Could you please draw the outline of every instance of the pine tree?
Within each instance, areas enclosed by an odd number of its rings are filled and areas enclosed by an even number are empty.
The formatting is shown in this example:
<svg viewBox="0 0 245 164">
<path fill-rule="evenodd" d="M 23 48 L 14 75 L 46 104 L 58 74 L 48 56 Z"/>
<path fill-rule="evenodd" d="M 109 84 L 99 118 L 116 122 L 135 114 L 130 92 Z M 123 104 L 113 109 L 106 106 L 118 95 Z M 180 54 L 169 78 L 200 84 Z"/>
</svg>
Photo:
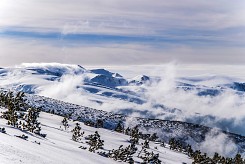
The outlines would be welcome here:
<svg viewBox="0 0 245 164">
<path fill-rule="evenodd" d="M 138 126 L 135 126 L 132 130 L 131 128 L 130 142 L 133 143 L 138 144 L 139 140 L 139 130 Z"/>
<path fill-rule="evenodd" d="M 176 150 L 177 148 L 177 144 L 176 143 L 177 141 L 173 138 L 172 138 L 169 140 L 170 150 Z"/>
<path fill-rule="evenodd" d="M 104 121 L 102 119 L 98 119 L 95 124 L 95 127 L 98 128 L 103 128 L 104 126 Z"/>
<path fill-rule="evenodd" d="M 157 133 L 153 133 L 150 137 L 149 140 L 152 141 L 156 141 L 159 137 L 158 138 Z"/>
<path fill-rule="evenodd" d="M 148 162 L 151 164 L 161 164 L 161 160 L 159 160 L 159 154 L 155 154 L 152 152 L 150 157 L 149 158 Z"/>
<path fill-rule="evenodd" d="M 149 140 L 145 140 L 143 144 L 142 142 L 142 146 L 141 149 L 138 154 L 138 157 L 140 157 L 141 153 L 147 151 L 145 150 L 150 148 L 149 145 Z"/>
<path fill-rule="evenodd" d="M 23 130 L 27 130 L 31 132 L 31 133 L 40 134 L 41 129 L 40 124 L 40 122 L 38 122 L 39 112 L 41 112 L 37 109 L 33 108 L 29 108 L 27 111 L 27 113 L 24 117 L 24 119 L 26 123 L 22 123 Z"/>
<path fill-rule="evenodd" d="M 8 119 L 8 125 L 14 126 L 14 127 L 18 126 L 18 117 L 17 112 L 15 106 L 14 97 L 13 92 L 8 92 L 3 99 L 3 106 L 7 108 L 7 111 L 2 113 L 4 114 L 1 116 L 6 119 L 7 121 Z"/>
<path fill-rule="evenodd" d="M 73 141 L 77 142 L 81 140 L 81 136 L 82 138 L 84 134 L 84 132 L 81 132 L 81 127 L 79 123 L 76 123 L 76 124 L 75 128 L 70 132 L 73 132 L 72 139 Z"/>
<path fill-rule="evenodd" d="M 89 147 L 89 151 L 94 152 L 96 151 L 94 150 L 102 149 L 104 144 L 104 140 L 102 140 L 101 141 L 100 136 L 96 130 L 95 133 L 96 134 L 90 135 L 84 139 L 90 140 L 86 142 L 88 143 L 87 144 L 91 147 Z"/>
<path fill-rule="evenodd" d="M 130 135 L 131 130 L 130 129 L 128 126 L 125 131 L 125 135 Z"/>
<path fill-rule="evenodd" d="M 8 92 L 1 92 L 0 97 L 0 105 L 8 109 L 7 110 L 7 111 L 2 113 L 4 114 L 1 116 L 7 120 L 8 120 L 8 125 L 11 125 L 15 127 L 18 127 L 18 119 L 23 117 L 23 114 L 19 111 L 25 111 L 27 106 L 25 102 L 26 101 L 24 98 L 25 96 L 23 92 L 18 92 L 15 96 L 14 93 L 11 91 Z"/>
<path fill-rule="evenodd" d="M 142 155 L 141 156 L 137 156 L 142 159 L 143 159 L 144 163 L 143 161 L 144 164 L 148 163 L 153 164 L 160 164 L 161 162 L 161 160 L 159 160 L 159 154 L 155 154 L 152 152 L 150 152 L 152 153 L 148 152 L 145 148 L 144 151 Z"/>
<path fill-rule="evenodd" d="M 35 128 L 34 133 L 42 136 L 42 137 L 46 137 L 46 135 L 45 134 L 41 134 L 41 123 L 39 122 L 37 122 Z"/>
<path fill-rule="evenodd" d="M 24 92 L 18 92 L 16 95 L 15 99 L 14 97 L 15 109 L 18 111 L 25 111 L 27 105 L 26 105 L 25 101 L 26 101 L 24 97 L 25 97 L 25 96 Z"/>
<path fill-rule="evenodd" d="M 108 156 L 109 157 L 117 161 L 121 161 L 131 163 L 133 164 L 134 162 L 133 158 L 133 154 L 135 154 L 137 150 L 137 148 L 134 143 L 131 143 L 130 145 L 125 148 L 124 149 L 122 144 L 118 149 L 109 151 Z"/>
<path fill-rule="evenodd" d="M 63 127 L 64 125 L 65 130 L 69 127 L 68 122 L 68 120 L 65 116 L 64 119 L 62 121 Z"/>
<path fill-rule="evenodd" d="M 118 122 L 118 123 L 115 129 L 116 132 L 123 133 L 124 129 L 124 128 L 121 122 Z"/>
<path fill-rule="evenodd" d="M 193 154 L 194 162 L 192 163 L 196 164 L 199 164 L 202 160 L 202 156 L 200 150 L 196 150 Z"/>
<path fill-rule="evenodd" d="M 236 164 L 244 164 L 243 160 L 240 154 L 237 154 L 234 159 L 233 162 Z"/>
<path fill-rule="evenodd" d="M 193 154 L 193 150 L 191 146 L 191 145 L 188 144 L 186 148 L 187 153 L 190 158 Z"/>
<path fill-rule="evenodd" d="M 213 157 L 213 162 L 218 163 L 220 160 L 221 156 L 219 156 L 219 155 L 216 151 Z M 201 153 L 200 151 L 199 155 Z"/>
</svg>

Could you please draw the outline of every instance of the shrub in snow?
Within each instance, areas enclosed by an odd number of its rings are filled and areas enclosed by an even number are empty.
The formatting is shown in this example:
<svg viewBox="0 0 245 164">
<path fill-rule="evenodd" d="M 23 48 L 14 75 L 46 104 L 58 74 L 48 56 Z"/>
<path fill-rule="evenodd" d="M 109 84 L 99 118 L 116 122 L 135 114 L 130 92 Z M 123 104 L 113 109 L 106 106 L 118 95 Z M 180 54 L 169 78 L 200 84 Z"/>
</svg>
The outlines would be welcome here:
<svg viewBox="0 0 245 164">
<path fill-rule="evenodd" d="M 149 141 L 147 140 L 145 140 L 143 144 L 142 142 L 142 146 L 141 149 L 138 154 L 138 157 L 140 157 L 141 153 L 147 151 L 145 150 L 150 148 L 149 145 Z"/>
<path fill-rule="evenodd" d="M 159 138 L 156 133 L 154 133 L 150 136 L 149 140 L 151 141 L 155 141 Z"/>
<path fill-rule="evenodd" d="M 135 154 L 137 150 L 137 146 L 136 148 L 135 143 L 131 143 L 130 145 L 125 148 L 124 149 L 122 144 L 118 149 L 109 151 L 108 156 L 109 157 L 117 161 L 121 161 L 130 163 L 134 163 L 133 156 L 133 154 Z"/>
<path fill-rule="evenodd" d="M 104 126 L 104 121 L 102 119 L 98 119 L 95 124 L 95 127 L 98 128 L 103 128 Z"/>
<path fill-rule="evenodd" d="M 237 154 L 234 159 L 234 161 L 233 159 L 234 163 L 240 164 L 244 164 L 245 163 L 245 159 L 242 159 L 241 155 L 239 154 Z"/>
<path fill-rule="evenodd" d="M 138 126 L 135 126 L 135 127 L 131 129 L 130 138 L 130 142 L 136 144 L 138 144 L 140 135 L 139 134 L 139 130 Z"/>
<path fill-rule="evenodd" d="M 1 116 L 6 119 L 7 120 L 8 120 L 7 124 L 15 127 L 18 126 L 18 118 L 16 105 L 15 98 L 13 92 L 9 92 L 5 94 L 3 93 L 1 93 L 1 104 L 2 106 L 7 108 L 7 111 L 2 113 L 4 114 Z"/>
<path fill-rule="evenodd" d="M 6 132 L 5 128 L 0 128 L 0 132 L 2 133 L 6 133 Z"/>
<path fill-rule="evenodd" d="M 95 127 L 95 123 L 91 121 L 85 121 L 84 124 L 88 126 Z"/>
<path fill-rule="evenodd" d="M 85 150 L 87 149 L 87 147 L 81 146 L 78 148 Z"/>
<path fill-rule="evenodd" d="M 124 128 L 122 122 L 118 122 L 118 123 L 115 129 L 116 132 L 123 133 L 124 132 Z"/>
<path fill-rule="evenodd" d="M 22 126 L 23 130 L 27 130 L 31 132 L 36 134 L 40 134 L 41 130 L 40 122 L 38 122 L 39 112 L 41 112 L 37 109 L 33 108 L 29 108 L 26 115 L 24 117 L 25 123 L 22 123 Z"/>
<path fill-rule="evenodd" d="M 69 127 L 68 122 L 68 120 L 65 116 L 64 119 L 61 121 L 63 126 L 64 126 L 65 130 Z"/>
<path fill-rule="evenodd" d="M 92 134 L 86 137 L 85 139 L 89 141 L 85 142 L 90 146 L 89 149 L 89 151 L 94 152 L 96 151 L 94 150 L 102 149 L 104 145 L 104 140 L 102 140 L 101 141 L 100 136 L 96 130 L 95 133 L 96 134 Z"/>
<path fill-rule="evenodd" d="M 28 139 L 28 136 L 27 136 L 23 134 L 21 135 L 16 135 L 16 137 L 26 140 Z"/>
<path fill-rule="evenodd" d="M 125 131 L 125 135 L 130 135 L 130 131 L 131 131 L 129 127 L 127 127 Z"/>
<path fill-rule="evenodd" d="M 81 136 L 82 138 L 84 134 L 84 132 L 81 132 L 81 127 L 79 123 L 76 123 L 76 124 L 75 128 L 70 132 L 73 132 L 72 139 L 72 140 L 77 142 L 81 140 Z"/>
<path fill-rule="evenodd" d="M 160 164 L 161 162 L 161 160 L 159 160 L 159 154 L 154 154 L 153 152 L 149 153 L 151 152 L 148 152 L 145 148 L 142 153 L 142 155 L 137 156 L 142 159 L 143 159 L 143 164 L 148 164 L 146 163 L 155 164 Z"/>
</svg>

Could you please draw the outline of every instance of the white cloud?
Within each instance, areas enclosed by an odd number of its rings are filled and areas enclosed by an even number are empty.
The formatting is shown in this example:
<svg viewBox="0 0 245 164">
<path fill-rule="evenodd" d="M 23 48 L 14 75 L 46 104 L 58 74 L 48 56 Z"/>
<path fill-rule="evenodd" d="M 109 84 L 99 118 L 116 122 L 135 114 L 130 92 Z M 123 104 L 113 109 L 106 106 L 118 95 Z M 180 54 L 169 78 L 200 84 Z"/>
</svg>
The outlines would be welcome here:
<svg viewBox="0 0 245 164">
<path fill-rule="evenodd" d="M 19 63 L 33 62 L 37 63 L 42 62 L 54 62 L 75 64 L 88 65 L 131 65 L 160 64 L 173 61 L 177 61 L 179 63 L 199 63 L 220 64 L 243 64 L 245 61 L 245 56 L 242 54 L 245 50 L 244 48 L 219 48 L 211 49 L 196 47 L 198 48 L 177 45 L 168 47 L 163 44 L 163 48 L 155 48 L 154 46 L 142 44 L 111 44 L 107 43 L 101 44 L 88 44 L 83 42 L 72 45 L 68 42 L 64 42 L 61 40 L 53 41 L 41 41 L 33 39 L 21 39 L 19 40 L 14 38 L 8 39 L 0 38 L 0 48 L 1 52 L 0 57 L 0 66 L 18 65 Z"/>
<path fill-rule="evenodd" d="M 200 150 L 203 152 L 207 152 L 207 155 L 211 157 L 213 156 L 215 152 L 220 153 L 218 154 L 227 157 L 233 157 L 237 154 L 238 150 L 237 146 L 232 140 L 228 138 L 228 136 L 216 129 L 212 129 L 205 137 L 205 141 L 200 144 Z"/>
<path fill-rule="evenodd" d="M 37 89 L 41 90 L 40 94 L 46 96 L 81 105 L 87 106 L 106 111 L 114 111 L 128 110 L 133 112 L 133 115 L 144 117 L 155 117 L 161 119 L 166 119 L 173 118 L 174 120 L 185 121 L 189 121 L 212 127 L 219 127 L 225 130 L 241 134 L 245 133 L 243 126 L 245 122 L 245 111 L 243 110 L 245 107 L 245 100 L 243 96 L 236 94 L 232 91 L 226 91 L 214 97 L 208 96 L 198 96 L 196 90 L 184 91 L 185 90 L 176 89 L 176 83 L 177 77 L 183 77 L 185 74 L 179 74 L 177 71 L 184 67 L 175 63 L 172 63 L 163 65 L 156 68 L 152 67 L 147 71 L 143 73 L 147 75 L 150 72 L 162 78 L 162 80 L 154 82 L 150 86 L 146 85 L 144 86 L 145 92 L 138 91 L 142 89 L 136 87 L 135 90 L 147 102 L 141 105 L 118 99 L 105 97 L 89 93 L 82 89 L 77 89 L 77 86 L 82 86 L 84 77 L 76 75 L 63 76 L 60 81 L 56 81 L 49 85 L 44 85 Z M 162 104 L 170 109 L 170 111 L 159 108 L 152 108 L 156 104 Z M 209 81 L 207 84 L 204 79 L 204 84 L 211 88 L 219 83 L 219 81 L 215 83 Z M 171 110 L 175 108 L 180 110 L 183 112 L 175 111 L 178 113 L 172 113 Z M 93 100 L 95 100 L 102 101 L 102 105 Z M 203 80 L 205 77 L 200 76 Z M 229 83 L 233 83 L 232 79 Z M 197 84 L 201 87 L 201 83 Z"/>
<path fill-rule="evenodd" d="M 245 20 L 244 0 L 238 0 L 233 1 L 225 0 L 219 0 L 215 1 L 211 0 L 204 1 L 188 0 L 181 4 L 178 0 L 169 1 L 165 0 L 157 0 L 153 2 L 146 0 L 137 0 L 133 1 L 125 0 L 85 0 L 81 1 L 77 0 L 72 0 L 68 1 L 62 0 L 43 0 L 41 1 L 29 0 L 16 1 L 12 0 L 1 0 L 0 5 L 0 31 L 10 30 L 41 33 L 48 32 L 60 33 L 60 37 L 49 40 L 41 39 L 37 37 L 23 39 L 16 35 L 11 36 L 13 40 L 1 37 L 0 44 L 1 53 L 0 58 L 5 59 L 0 61 L 0 65 L 19 64 L 22 62 L 53 62 L 91 64 L 95 65 L 102 64 L 106 65 L 129 64 L 154 64 L 165 63 L 174 60 L 187 63 L 218 63 L 241 64 L 245 62 L 244 51 L 244 44 L 245 36 L 244 32 Z M 122 43 L 115 41 L 108 43 L 96 43 L 90 41 L 92 45 L 88 46 L 86 41 L 77 42 L 73 40 L 69 41 L 63 40 L 63 36 L 69 34 L 79 34 L 77 33 L 104 34 L 126 36 L 139 36 L 160 37 L 164 40 L 158 40 L 158 38 L 151 42 L 141 43 Z M 13 60 L 6 59 L 8 55 Z M 97 59 L 96 61 L 91 59 L 92 57 Z M 122 53 L 125 57 L 121 58 Z"/>
<path fill-rule="evenodd" d="M 72 74 L 68 74 L 63 76 L 62 77 L 59 81 L 56 81 L 52 84 L 42 86 L 38 88 L 41 91 L 37 94 L 41 95 L 64 101 L 87 106 L 92 103 L 87 96 L 82 94 L 86 92 L 81 88 L 79 90 L 77 87 L 81 86 L 83 84 L 84 80 L 85 77 L 81 76 L 77 76 Z"/>
<path fill-rule="evenodd" d="M 227 0 L 223 1 L 219 0 L 215 1 L 210 0 L 206 1 L 201 1 L 189 0 L 182 3 L 176 0 L 172 1 L 160 0 L 153 1 L 143 0 L 137 0 L 133 1 L 125 0 L 106 0 L 102 1 L 98 0 L 83 0 L 85 1 L 73 0 L 68 1 L 62 0 L 58 0 L 50 1 L 46 0 L 42 1 L 28 0 L 17 1 L 9 0 L 2 0 L 0 7 L 0 26 L 42 27 L 49 28 L 63 29 L 64 27 L 76 25 L 76 31 L 84 32 L 84 26 L 85 28 L 85 33 L 87 31 L 85 22 L 89 23 L 90 30 L 95 31 L 122 32 L 127 30 L 138 29 L 138 31 L 144 30 L 144 32 L 150 31 L 161 30 L 171 27 L 196 27 L 204 29 L 220 29 L 230 27 L 245 26 L 244 9 L 244 0 L 236 0 L 236 2 Z"/>
</svg>

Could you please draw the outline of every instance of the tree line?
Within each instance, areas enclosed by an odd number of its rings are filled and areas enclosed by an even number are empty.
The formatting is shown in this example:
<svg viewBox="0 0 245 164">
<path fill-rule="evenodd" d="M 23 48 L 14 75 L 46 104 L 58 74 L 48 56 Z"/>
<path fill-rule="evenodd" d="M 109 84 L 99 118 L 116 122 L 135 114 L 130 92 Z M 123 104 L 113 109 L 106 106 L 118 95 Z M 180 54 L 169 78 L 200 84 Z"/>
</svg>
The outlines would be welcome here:
<svg viewBox="0 0 245 164">
<path fill-rule="evenodd" d="M 46 134 L 42 134 L 41 131 L 41 124 L 38 120 L 40 109 L 28 106 L 26 103 L 25 95 L 23 92 L 19 92 L 15 93 L 11 91 L 2 91 L 0 94 L 0 106 L 7 109 L 3 112 L 2 113 L 1 117 L 7 120 L 7 124 L 23 131 L 28 131 L 32 133 L 34 133 L 43 137 L 46 137 Z"/>
<path fill-rule="evenodd" d="M 139 139 L 143 139 L 145 141 L 141 145 L 141 150 L 138 151 L 137 157 L 141 158 L 145 163 L 162 163 L 158 158 L 160 154 L 155 154 L 152 152 L 148 152 L 149 144 L 150 141 L 155 142 L 159 142 L 162 147 L 166 147 L 164 141 L 160 140 L 156 133 L 150 134 L 145 134 L 139 131 L 139 125 L 132 128 L 128 128 L 130 127 L 124 128 L 123 122 L 119 122 L 115 127 L 114 131 L 125 134 L 130 136 L 130 145 L 126 147 L 121 146 L 117 149 L 110 150 L 109 153 L 99 152 L 100 155 L 111 158 L 115 160 L 124 161 L 124 162 L 133 163 L 132 155 L 136 153 L 137 149 L 136 145 L 139 145 Z M 212 157 L 207 156 L 207 154 L 203 153 L 199 150 L 194 150 L 190 145 L 180 141 L 174 138 L 170 138 L 168 142 L 169 146 L 169 149 L 175 151 L 183 153 L 187 155 L 193 159 L 193 164 L 245 164 L 245 159 L 242 158 L 241 154 L 238 153 L 234 158 L 225 157 L 220 155 L 216 152 Z M 86 125 L 98 128 L 99 127 L 103 127 L 103 120 L 97 120 L 95 123 L 91 122 L 85 122 L 85 126 Z"/>
</svg>

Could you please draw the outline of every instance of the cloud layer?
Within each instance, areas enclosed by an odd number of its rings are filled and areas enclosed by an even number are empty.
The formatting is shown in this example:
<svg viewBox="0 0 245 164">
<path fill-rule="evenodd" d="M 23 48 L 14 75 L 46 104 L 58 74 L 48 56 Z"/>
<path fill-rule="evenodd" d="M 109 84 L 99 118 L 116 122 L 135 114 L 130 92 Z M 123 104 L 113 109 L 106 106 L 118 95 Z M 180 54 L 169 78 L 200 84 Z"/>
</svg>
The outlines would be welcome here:
<svg viewBox="0 0 245 164">
<path fill-rule="evenodd" d="M 139 104 L 134 103 L 116 98 L 103 96 L 88 92 L 81 87 L 83 84 L 84 79 L 88 78 L 86 74 L 83 76 L 74 74 L 64 75 L 60 80 L 52 82 L 47 85 L 42 85 L 38 88 L 41 92 L 37 93 L 45 96 L 73 103 L 91 107 L 102 110 L 122 113 L 126 111 L 134 115 L 144 117 L 152 117 L 162 119 L 170 119 L 182 121 L 186 121 L 201 124 L 212 127 L 217 127 L 221 129 L 245 135 L 245 130 L 243 126 L 245 123 L 245 103 L 244 95 L 235 93 L 233 90 L 226 90 L 215 96 L 205 95 L 202 96 L 198 95 L 198 90 L 185 90 L 176 88 L 177 84 L 176 81 L 179 81 L 184 74 L 179 75 L 179 69 L 184 67 L 171 63 L 160 67 L 151 67 L 145 74 L 154 74 L 161 78 L 161 80 L 152 81 L 150 84 L 146 84 L 142 86 L 130 86 L 128 89 L 137 93 L 145 103 Z M 226 76 L 197 76 L 196 79 L 201 79 L 201 82 L 189 82 L 189 84 L 193 84 L 200 88 L 204 85 L 210 88 L 212 88 L 219 84 L 231 84 L 235 81 L 243 81 L 243 79 L 232 77 L 226 78 Z M 168 108 L 162 108 L 161 105 L 163 105 Z"/>
<path fill-rule="evenodd" d="M 161 0 L 157 0 L 153 2 L 145 0 L 138 0 L 134 1 L 124 0 L 106 0 L 102 1 L 96 0 L 91 1 L 89 0 L 82 1 L 74 0 L 69 1 L 61 0 L 47 1 L 24 0 L 20 2 L 11 0 L 2 0 L 0 3 L 0 31 L 1 65 L 9 65 L 18 64 L 22 62 L 54 62 L 52 61 L 71 63 L 90 64 L 94 65 L 103 64 L 117 65 L 118 64 L 150 64 L 162 63 L 174 60 L 186 63 L 221 63 L 236 64 L 245 62 L 243 55 L 245 42 L 245 32 L 244 28 L 245 24 L 244 10 L 245 2 L 242 0 L 229 1 L 213 0 L 202 1 L 188 0 L 182 3 L 176 0 L 171 1 Z M 11 56 L 14 60 L 6 59 L 5 56 Z M 91 60 L 94 56 L 98 60 Z M 117 58 L 121 59 L 120 63 Z"/>
</svg>

